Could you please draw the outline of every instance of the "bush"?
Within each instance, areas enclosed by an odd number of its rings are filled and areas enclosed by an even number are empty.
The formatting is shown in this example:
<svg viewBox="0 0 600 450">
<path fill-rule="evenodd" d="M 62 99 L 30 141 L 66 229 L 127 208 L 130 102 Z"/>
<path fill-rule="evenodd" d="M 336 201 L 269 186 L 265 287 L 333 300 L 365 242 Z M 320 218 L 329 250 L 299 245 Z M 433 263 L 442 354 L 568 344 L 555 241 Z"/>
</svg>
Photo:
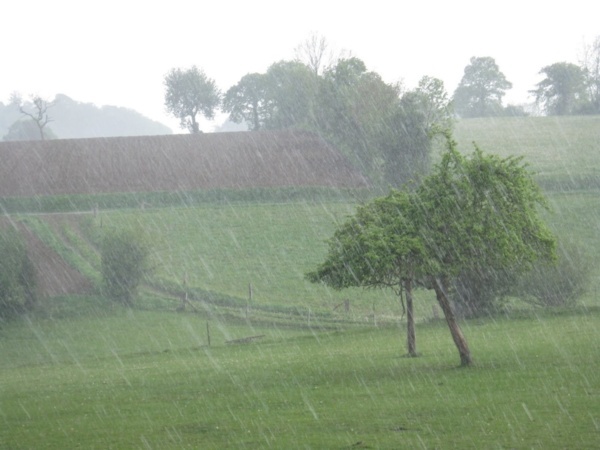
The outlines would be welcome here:
<svg viewBox="0 0 600 450">
<path fill-rule="evenodd" d="M 7 318 L 27 311 L 33 308 L 35 304 L 35 273 L 33 265 L 27 253 L 25 243 L 19 233 L 14 229 L 0 229 L 0 317 Z"/>
<path fill-rule="evenodd" d="M 573 304 L 580 296 L 586 292 L 590 284 L 592 273 L 592 265 L 589 256 L 581 246 L 569 241 L 559 242 L 557 250 L 558 258 L 556 264 L 540 262 L 534 265 L 531 271 L 521 277 L 516 287 L 515 295 L 529 303 L 544 307 L 565 306 Z"/>
<path fill-rule="evenodd" d="M 456 314 L 461 317 L 470 318 L 491 315 L 500 311 L 505 305 L 505 300 L 511 289 L 514 285 L 518 277 L 514 271 L 510 270 L 499 270 L 495 271 L 487 268 L 478 267 L 468 272 L 463 272 L 453 280 L 451 295 Z"/>
<path fill-rule="evenodd" d="M 149 255 L 149 246 L 143 234 L 138 230 L 109 231 L 104 237 L 101 246 L 101 269 L 104 287 L 106 296 L 130 306 L 133 302 L 139 286 L 149 269 L 148 259 Z"/>
</svg>

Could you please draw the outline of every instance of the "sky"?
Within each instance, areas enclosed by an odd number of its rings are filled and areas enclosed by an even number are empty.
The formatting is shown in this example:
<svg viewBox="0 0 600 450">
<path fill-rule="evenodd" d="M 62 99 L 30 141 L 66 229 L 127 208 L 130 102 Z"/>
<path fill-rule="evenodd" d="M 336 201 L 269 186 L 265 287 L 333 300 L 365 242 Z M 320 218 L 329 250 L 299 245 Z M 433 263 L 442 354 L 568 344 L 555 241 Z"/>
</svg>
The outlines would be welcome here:
<svg viewBox="0 0 600 450">
<path fill-rule="evenodd" d="M 368 2 L 315 0 L 287 1 L 118 0 L 91 1 L 43 0 L 15 1 L 2 4 L 0 91 L 0 101 L 6 103 L 12 92 L 20 92 L 25 98 L 35 94 L 52 100 L 58 92 L 81 102 L 130 108 L 181 133 L 178 122 L 164 108 L 164 78 L 169 69 L 199 66 L 224 92 L 248 72 L 264 73 L 273 62 L 294 59 L 294 49 L 313 34 L 322 35 L 335 52 L 346 51 L 363 60 L 368 69 L 379 73 L 386 82 L 400 82 L 412 89 L 423 75 L 440 78 L 451 95 L 471 57 L 492 56 L 513 87 L 505 97 L 505 103 L 524 103 L 532 100 L 528 93 L 542 78 L 539 72 L 543 67 L 558 62 L 579 63 L 584 47 L 600 35 L 600 2 L 576 0 L 558 2 L 515 0 L 492 2 L 457 0 L 411 2 L 374 0 Z M 216 123 L 203 121 L 203 131 L 211 131 Z M 225 120 L 220 114 L 216 122 Z"/>
</svg>

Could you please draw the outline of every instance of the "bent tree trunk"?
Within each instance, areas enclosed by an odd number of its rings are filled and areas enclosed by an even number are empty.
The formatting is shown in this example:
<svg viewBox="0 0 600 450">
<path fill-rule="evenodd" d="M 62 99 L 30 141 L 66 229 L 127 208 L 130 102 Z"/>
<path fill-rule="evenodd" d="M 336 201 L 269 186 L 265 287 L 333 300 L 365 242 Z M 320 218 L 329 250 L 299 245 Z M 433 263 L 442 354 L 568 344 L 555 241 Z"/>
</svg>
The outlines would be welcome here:
<svg viewBox="0 0 600 450">
<path fill-rule="evenodd" d="M 433 284 L 438 302 L 443 312 L 454 342 L 459 352 L 461 362 L 461 366 L 467 366 L 472 364 L 471 354 L 466 340 L 457 322 L 449 300 L 447 296 L 447 280 L 435 278 Z"/>
<path fill-rule="evenodd" d="M 411 280 L 407 280 L 404 284 L 404 288 L 406 292 L 407 310 L 407 342 L 408 356 L 413 357 L 417 357 L 416 344 L 416 340 L 414 320 L 413 295 L 412 297 L 412 284 Z"/>
</svg>

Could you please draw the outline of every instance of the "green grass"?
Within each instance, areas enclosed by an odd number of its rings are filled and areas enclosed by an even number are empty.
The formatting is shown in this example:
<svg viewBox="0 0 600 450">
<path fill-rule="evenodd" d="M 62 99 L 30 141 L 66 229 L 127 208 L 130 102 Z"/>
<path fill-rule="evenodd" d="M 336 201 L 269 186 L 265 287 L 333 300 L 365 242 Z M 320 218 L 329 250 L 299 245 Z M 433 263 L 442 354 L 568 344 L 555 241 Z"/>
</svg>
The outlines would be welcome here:
<svg viewBox="0 0 600 450">
<path fill-rule="evenodd" d="M 498 154 L 505 157 L 511 155 L 524 156 L 526 161 L 537 175 L 537 179 L 546 190 L 560 191 L 567 189 L 600 189 L 600 116 L 570 116 L 568 117 L 508 117 L 462 120 L 457 123 L 454 135 L 462 151 L 471 151 L 473 141 L 485 152 Z"/>
<path fill-rule="evenodd" d="M 401 306 L 392 292 L 354 289 L 337 292 L 322 286 L 312 284 L 304 280 L 304 273 L 318 264 L 326 251 L 325 239 L 331 235 L 337 223 L 353 213 L 355 204 L 341 203 L 256 204 L 229 206 L 208 206 L 192 208 L 146 210 L 142 212 L 135 210 L 125 210 L 101 213 L 95 220 L 97 224 L 102 223 L 103 230 L 113 227 L 143 227 L 154 246 L 155 279 L 181 285 L 186 275 L 189 287 L 197 287 L 236 298 L 243 303 L 249 298 L 249 285 L 252 285 L 252 305 L 261 306 L 271 305 L 290 306 L 316 312 L 332 312 L 334 307 L 347 298 L 351 301 L 351 315 L 356 319 L 363 319 L 372 312 L 374 302 L 377 315 L 401 315 Z"/>
<path fill-rule="evenodd" d="M 457 369 L 458 359 L 444 323 L 420 324 L 417 329 L 420 358 L 403 358 L 403 331 L 393 327 L 293 336 L 294 332 L 277 330 L 258 343 L 247 345 L 224 345 L 225 334 L 244 333 L 241 329 L 216 334 L 212 348 L 206 347 L 204 321 L 195 316 L 136 311 L 95 319 L 75 319 L 59 323 L 45 321 L 3 326 L 0 344 L 0 376 L 2 388 L 0 446 L 9 448 L 594 448 L 600 434 L 600 361 L 597 357 L 600 317 L 597 312 L 527 319 L 472 322 L 464 326 L 477 363 L 471 369 Z"/>
</svg>

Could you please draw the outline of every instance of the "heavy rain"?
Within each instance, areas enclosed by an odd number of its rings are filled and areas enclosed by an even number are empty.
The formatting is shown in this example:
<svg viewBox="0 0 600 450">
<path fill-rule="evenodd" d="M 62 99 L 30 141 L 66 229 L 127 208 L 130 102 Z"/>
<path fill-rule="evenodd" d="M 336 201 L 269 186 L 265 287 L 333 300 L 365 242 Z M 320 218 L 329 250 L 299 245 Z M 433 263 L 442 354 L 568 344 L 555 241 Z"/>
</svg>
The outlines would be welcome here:
<svg viewBox="0 0 600 450">
<path fill-rule="evenodd" d="M 483 7 L 468 1 L 407 6 L 377 1 L 359 7 L 307 2 L 283 5 L 272 2 L 196 4 L 182 0 L 141 4 L 108 1 L 99 6 L 37 1 L 6 6 L 4 66 L 0 79 L 0 448 L 109 448 L 122 449 L 241 448 L 596 448 L 600 439 L 600 45 L 596 7 L 577 0 L 560 9 L 515 3 Z"/>
</svg>

